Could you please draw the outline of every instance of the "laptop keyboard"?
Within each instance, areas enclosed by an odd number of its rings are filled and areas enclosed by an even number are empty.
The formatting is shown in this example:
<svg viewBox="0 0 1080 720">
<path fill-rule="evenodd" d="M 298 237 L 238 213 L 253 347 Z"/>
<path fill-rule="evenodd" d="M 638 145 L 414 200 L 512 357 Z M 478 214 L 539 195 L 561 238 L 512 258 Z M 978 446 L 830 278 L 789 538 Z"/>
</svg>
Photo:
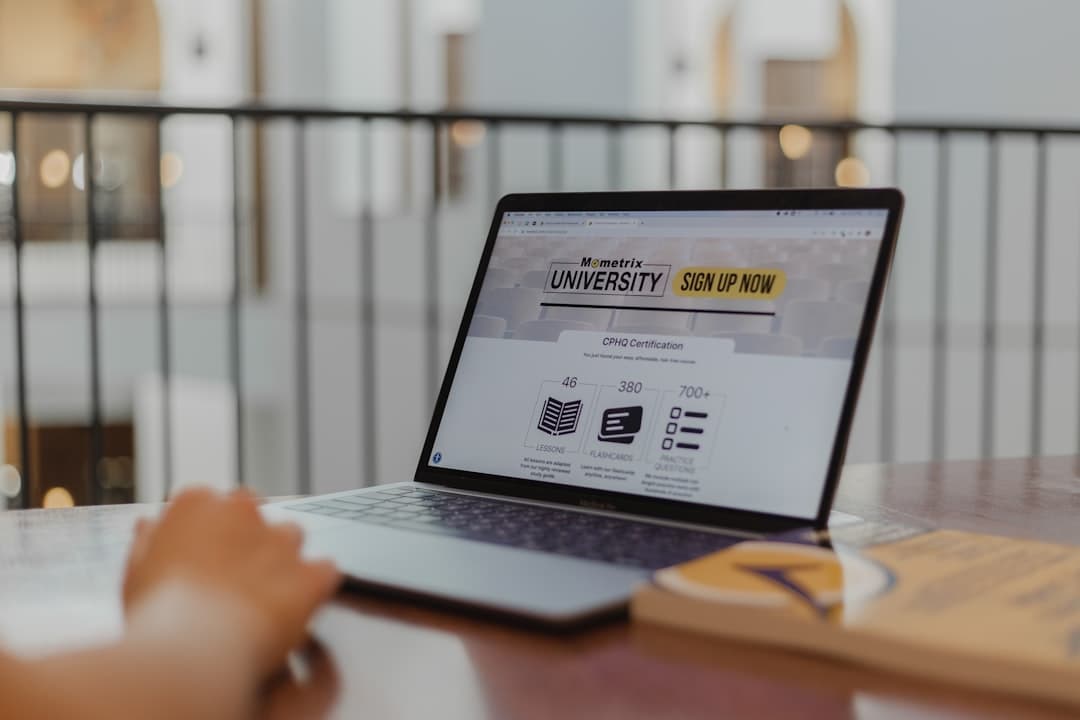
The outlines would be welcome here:
<svg viewBox="0 0 1080 720">
<path fill-rule="evenodd" d="M 394 487 L 382 490 L 315 500 L 289 507 L 294 510 L 410 530 L 647 569 L 657 569 L 679 563 L 738 542 L 742 538 L 555 508 L 435 491 L 414 487 Z"/>
</svg>

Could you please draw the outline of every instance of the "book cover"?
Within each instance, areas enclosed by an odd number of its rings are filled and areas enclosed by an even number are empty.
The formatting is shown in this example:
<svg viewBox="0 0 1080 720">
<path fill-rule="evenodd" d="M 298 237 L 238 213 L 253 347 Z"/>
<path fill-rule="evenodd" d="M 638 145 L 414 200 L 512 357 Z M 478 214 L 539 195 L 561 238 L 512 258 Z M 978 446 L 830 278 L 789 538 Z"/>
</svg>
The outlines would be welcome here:
<svg viewBox="0 0 1080 720">
<path fill-rule="evenodd" d="M 903 526 L 859 523 L 820 534 L 807 530 L 763 541 L 747 541 L 696 560 L 657 572 L 634 596 L 630 611 L 635 621 L 657 623 L 696 632 L 806 651 L 923 677 L 1080 705 L 1080 548 L 951 530 L 925 530 Z"/>
</svg>

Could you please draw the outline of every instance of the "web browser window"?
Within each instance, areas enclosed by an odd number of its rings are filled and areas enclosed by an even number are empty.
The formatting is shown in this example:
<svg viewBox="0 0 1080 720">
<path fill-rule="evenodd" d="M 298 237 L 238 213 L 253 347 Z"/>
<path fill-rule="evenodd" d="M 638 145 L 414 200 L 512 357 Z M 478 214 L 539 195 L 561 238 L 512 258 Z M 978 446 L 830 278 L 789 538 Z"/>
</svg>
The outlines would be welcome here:
<svg viewBox="0 0 1080 720">
<path fill-rule="evenodd" d="M 816 516 L 852 365 L 855 345 L 888 215 L 886 210 L 776 210 L 770 211 L 504 213 L 428 464 L 441 467 L 804 518 Z"/>
</svg>

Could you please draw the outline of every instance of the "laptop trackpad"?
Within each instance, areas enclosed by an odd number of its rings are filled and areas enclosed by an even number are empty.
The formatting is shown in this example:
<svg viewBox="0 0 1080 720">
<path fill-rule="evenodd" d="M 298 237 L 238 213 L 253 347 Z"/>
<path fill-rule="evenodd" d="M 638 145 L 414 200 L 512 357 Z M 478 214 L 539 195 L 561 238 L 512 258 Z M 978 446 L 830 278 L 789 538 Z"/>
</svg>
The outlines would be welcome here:
<svg viewBox="0 0 1080 720">
<path fill-rule="evenodd" d="M 309 530 L 304 555 L 334 558 L 343 573 L 359 581 L 528 617 L 543 622 L 568 623 L 625 605 L 635 586 L 649 576 L 649 571 L 465 540 L 358 523 L 336 525 Z"/>
</svg>

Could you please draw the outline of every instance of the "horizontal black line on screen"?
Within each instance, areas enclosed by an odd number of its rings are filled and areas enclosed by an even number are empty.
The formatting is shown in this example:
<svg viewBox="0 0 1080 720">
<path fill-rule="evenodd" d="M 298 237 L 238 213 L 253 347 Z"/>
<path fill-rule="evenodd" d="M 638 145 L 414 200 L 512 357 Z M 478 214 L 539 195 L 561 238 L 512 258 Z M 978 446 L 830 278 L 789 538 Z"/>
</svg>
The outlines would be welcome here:
<svg viewBox="0 0 1080 720">
<path fill-rule="evenodd" d="M 623 310 L 669 312 L 698 313 L 756 316 L 774 317 L 776 313 L 772 311 L 760 311 L 738 310 L 676 308 L 640 306 L 614 305 L 575 303 L 552 302 L 542 301 L 540 307 L 554 307 Z M 612 329 L 617 331 L 617 327 Z"/>
<path fill-rule="evenodd" d="M 700 449 L 700 444 L 685 443 L 676 443 L 676 448 L 686 449 L 690 449 L 695 450 Z"/>
<path fill-rule="evenodd" d="M 707 413 L 699 411 L 685 411 L 684 416 L 694 418 L 707 418 Z"/>
<path fill-rule="evenodd" d="M 680 428 L 680 432 L 684 433 L 697 434 L 701 434 L 704 432 L 704 428 L 686 427 L 685 426 Z"/>
</svg>

